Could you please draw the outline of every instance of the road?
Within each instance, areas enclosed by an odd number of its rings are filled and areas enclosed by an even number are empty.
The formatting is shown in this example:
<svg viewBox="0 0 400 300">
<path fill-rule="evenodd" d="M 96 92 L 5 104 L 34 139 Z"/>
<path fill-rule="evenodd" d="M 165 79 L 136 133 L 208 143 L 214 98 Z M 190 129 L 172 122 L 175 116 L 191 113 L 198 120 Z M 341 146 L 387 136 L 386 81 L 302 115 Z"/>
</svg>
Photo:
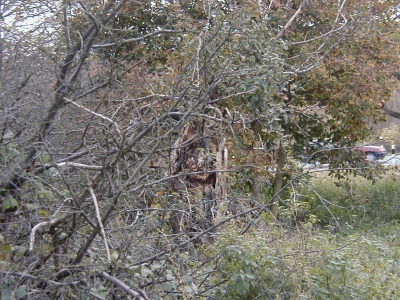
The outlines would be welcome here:
<svg viewBox="0 0 400 300">
<path fill-rule="evenodd" d="M 387 166 L 400 165 L 400 154 L 394 154 L 396 155 L 388 154 L 390 155 L 387 155 L 383 158 L 372 162 L 374 163 L 378 163 L 384 165 L 382 166 Z M 304 164 L 306 163 L 300 163 L 300 168 L 305 169 L 313 169 L 315 168 L 320 169 L 324 169 L 328 168 L 329 165 L 327 164 L 320 164 L 310 163 Z"/>
<path fill-rule="evenodd" d="M 387 154 L 384 158 L 374 161 L 377 163 L 383 164 L 385 166 L 396 165 L 400 165 L 400 154 L 390 155 L 392 154 L 388 155 Z"/>
</svg>

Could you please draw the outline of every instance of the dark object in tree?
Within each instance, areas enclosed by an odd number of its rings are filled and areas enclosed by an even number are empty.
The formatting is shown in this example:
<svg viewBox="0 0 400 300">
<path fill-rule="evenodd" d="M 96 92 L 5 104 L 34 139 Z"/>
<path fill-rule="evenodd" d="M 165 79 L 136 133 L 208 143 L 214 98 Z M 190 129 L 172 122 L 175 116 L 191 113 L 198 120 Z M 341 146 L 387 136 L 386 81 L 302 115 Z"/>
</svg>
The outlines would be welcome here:
<svg viewBox="0 0 400 300">
<path fill-rule="evenodd" d="M 400 119 L 400 112 L 397 112 L 390 109 L 387 105 L 388 104 L 383 103 L 383 110 L 390 116 L 395 118 Z M 394 72 L 392 75 L 398 80 L 400 81 L 400 72 Z"/>
<path fill-rule="evenodd" d="M 172 194 L 169 201 L 175 207 L 180 208 L 173 211 L 170 221 L 171 228 L 174 234 L 182 233 L 182 231 L 190 233 L 206 230 L 212 226 L 214 217 L 213 212 L 217 204 L 217 199 L 222 202 L 226 197 L 226 182 L 223 173 L 217 173 L 212 171 L 227 168 L 227 151 L 225 147 L 225 139 L 218 139 L 214 141 L 207 136 L 207 126 L 205 120 L 194 119 L 186 124 L 181 135 L 175 143 L 175 149 L 172 154 L 172 174 L 176 175 L 180 173 L 189 173 L 180 178 L 176 178 L 171 181 L 171 186 Z M 216 142 L 218 151 L 212 155 L 210 153 L 210 142 Z M 182 214 L 182 206 L 186 203 L 190 203 L 190 213 L 186 214 Z"/>
<path fill-rule="evenodd" d="M 400 112 L 397 112 L 392 110 L 385 104 L 384 103 L 383 109 L 388 115 L 395 118 L 400 119 Z"/>
<path fill-rule="evenodd" d="M 214 173 L 206 173 L 209 169 L 207 155 L 209 152 L 209 146 L 205 136 L 205 121 L 196 120 L 186 125 L 181 136 L 176 143 L 177 148 L 174 154 L 173 175 L 183 172 L 193 173 L 202 172 L 199 174 L 195 174 L 187 175 L 183 178 L 176 179 L 172 181 L 172 191 L 181 198 L 185 198 L 186 193 L 192 194 L 189 201 L 193 201 L 192 205 L 197 206 L 199 200 L 207 203 L 212 195 L 209 191 L 208 185 L 212 186 L 211 191 L 215 186 L 216 177 Z M 202 208 L 204 216 L 199 219 L 192 213 L 189 217 L 188 222 L 183 222 L 183 217 L 180 212 L 174 210 L 170 223 L 174 234 L 180 233 L 183 226 L 187 230 L 196 232 L 201 228 L 204 222 L 199 222 L 205 218 L 210 221 L 205 223 L 212 224 L 211 208 L 207 205 L 203 205 L 206 206 Z M 201 195 L 193 196 L 196 194 L 196 187 L 202 187 Z M 178 204 L 178 199 L 170 199 L 171 203 Z"/>
</svg>

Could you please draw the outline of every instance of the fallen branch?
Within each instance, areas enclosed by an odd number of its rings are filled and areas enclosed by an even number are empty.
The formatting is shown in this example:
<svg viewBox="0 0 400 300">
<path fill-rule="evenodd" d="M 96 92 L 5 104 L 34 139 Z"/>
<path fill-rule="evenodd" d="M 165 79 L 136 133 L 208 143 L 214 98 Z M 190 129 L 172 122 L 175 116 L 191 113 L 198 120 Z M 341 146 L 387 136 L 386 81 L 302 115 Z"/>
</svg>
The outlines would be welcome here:
<svg viewBox="0 0 400 300">
<path fill-rule="evenodd" d="M 69 162 L 63 162 L 61 163 L 57 163 L 55 164 L 56 166 L 61 168 L 64 167 L 73 167 L 85 169 L 90 170 L 101 171 L 103 170 L 103 166 L 89 165 L 79 163 Z"/>
<path fill-rule="evenodd" d="M 101 271 L 97 273 L 103 278 L 113 283 L 117 286 L 123 290 L 123 291 L 139 300 L 150 300 L 144 291 L 137 292 L 128 287 L 128 286 L 118 279 L 110 275 L 103 271 Z"/>
</svg>

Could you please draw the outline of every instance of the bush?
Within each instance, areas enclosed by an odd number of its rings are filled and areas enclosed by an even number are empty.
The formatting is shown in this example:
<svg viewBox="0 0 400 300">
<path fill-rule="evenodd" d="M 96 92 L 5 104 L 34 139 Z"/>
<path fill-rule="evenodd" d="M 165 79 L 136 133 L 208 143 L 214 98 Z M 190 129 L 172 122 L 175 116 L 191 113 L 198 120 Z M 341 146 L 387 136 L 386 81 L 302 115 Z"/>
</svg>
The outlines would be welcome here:
<svg viewBox="0 0 400 300">
<path fill-rule="evenodd" d="M 369 218 L 370 218 L 374 221 L 385 221 L 398 220 L 400 216 L 400 181 L 398 177 L 389 178 L 379 181 L 371 188 L 370 192 L 370 196 L 367 203 L 366 208 L 366 212 Z"/>
<path fill-rule="evenodd" d="M 208 282 L 210 286 L 218 285 L 207 296 L 219 299 L 394 299 L 400 299 L 400 291 L 397 286 L 400 281 L 400 266 L 398 259 L 400 253 L 398 245 L 393 244 L 399 234 L 398 226 L 389 225 L 385 230 L 391 232 L 391 236 L 387 236 L 383 238 L 372 232 L 346 236 L 315 231 L 311 234 L 297 233 L 287 231 L 283 233 L 281 228 L 271 227 L 241 236 L 232 227 L 224 230 L 209 253 L 209 257 L 218 257 L 215 261 L 215 272 Z"/>
</svg>

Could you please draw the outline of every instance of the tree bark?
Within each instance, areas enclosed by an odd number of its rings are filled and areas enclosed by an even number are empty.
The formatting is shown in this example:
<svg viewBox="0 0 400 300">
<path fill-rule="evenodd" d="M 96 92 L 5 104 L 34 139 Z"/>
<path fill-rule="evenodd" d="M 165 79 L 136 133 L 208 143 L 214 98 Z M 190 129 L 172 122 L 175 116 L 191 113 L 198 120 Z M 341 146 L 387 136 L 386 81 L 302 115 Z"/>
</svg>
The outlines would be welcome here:
<svg viewBox="0 0 400 300">
<path fill-rule="evenodd" d="M 286 161 L 286 152 L 282 145 L 280 141 L 279 148 L 277 158 L 277 168 L 273 186 L 273 196 L 277 195 L 281 190 L 283 185 L 283 180 L 284 174 L 283 169 L 285 165 Z M 278 196 L 279 197 L 274 197 L 272 201 L 271 202 L 271 212 L 275 219 L 277 219 L 278 215 L 278 208 L 280 197 Z"/>
</svg>

